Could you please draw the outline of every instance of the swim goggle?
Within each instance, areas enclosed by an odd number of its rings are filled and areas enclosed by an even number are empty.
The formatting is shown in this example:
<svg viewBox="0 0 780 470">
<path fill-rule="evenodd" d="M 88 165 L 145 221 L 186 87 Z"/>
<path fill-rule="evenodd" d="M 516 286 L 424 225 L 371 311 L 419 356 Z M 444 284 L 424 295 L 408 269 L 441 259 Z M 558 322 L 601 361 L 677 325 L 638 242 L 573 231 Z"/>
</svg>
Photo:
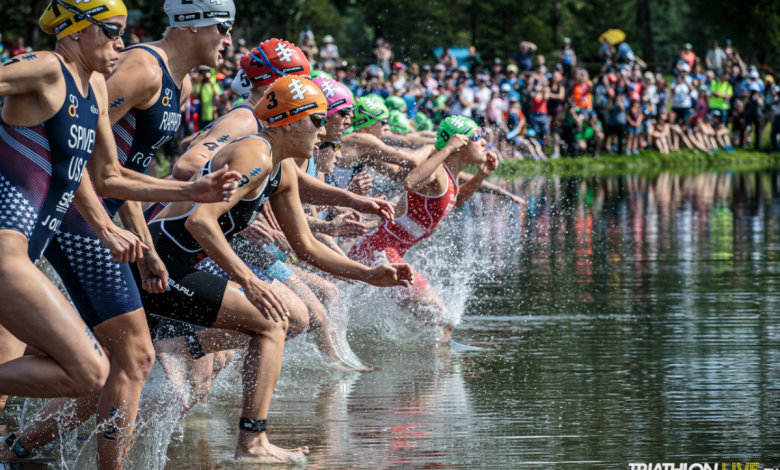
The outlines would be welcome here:
<svg viewBox="0 0 780 470">
<path fill-rule="evenodd" d="M 314 114 L 310 115 L 312 122 L 316 128 L 320 128 L 326 125 L 327 121 L 326 115 L 317 113 L 318 114 Z"/>
<path fill-rule="evenodd" d="M 217 28 L 219 33 L 224 36 L 230 33 L 232 30 L 234 22 L 232 21 L 224 21 L 226 22 L 217 23 Z"/>
<path fill-rule="evenodd" d="M 334 152 L 335 152 L 339 151 L 341 147 L 341 143 L 339 142 L 325 142 L 319 145 L 319 149 L 322 150 L 328 147 L 332 147 Z"/>
<path fill-rule="evenodd" d="M 124 31 L 120 26 L 101 22 L 84 12 L 65 3 L 61 0 L 52 0 L 52 11 L 57 16 L 61 15 L 57 6 L 58 4 L 70 12 L 74 14 L 74 23 L 85 19 L 94 24 L 100 26 L 103 32 L 109 39 L 113 39 L 124 36 Z"/>
</svg>

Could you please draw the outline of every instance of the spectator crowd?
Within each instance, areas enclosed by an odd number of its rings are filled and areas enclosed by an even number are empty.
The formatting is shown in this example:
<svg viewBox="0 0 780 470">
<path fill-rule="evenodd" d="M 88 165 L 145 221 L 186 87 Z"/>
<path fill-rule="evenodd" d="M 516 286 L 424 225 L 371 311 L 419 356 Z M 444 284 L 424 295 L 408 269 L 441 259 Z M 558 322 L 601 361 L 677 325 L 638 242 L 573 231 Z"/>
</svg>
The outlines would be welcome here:
<svg viewBox="0 0 780 470">
<path fill-rule="evenodd" d="M 343 60 L 332 36 L 326 34 L 318 43 L 311 28 L 304 28 L 296 43 L 309 59 L 315 72 L 343 82 L 356 97 L 374 93 L 384 98 L 393 113 L 390 124 L 393 132 L 432 130 L 448 115 L 470 116 L 483 127 L 483 134 L 504 159 L 544 159 L 565 156 L 599 155 L 604 152 L 637 156 L 641 150 L 656 150 L 666 155 L 684 148 L 710 153 L 721 150 L 732 153 L 735 146 L 759 148 L 763 131 L 768 125 L 772 150 L 780 152 L 780 90 L 772 74 L 747 65 L 728 39 L 723 47 L 715 40 L 703 55 L 697 55 L 690 44 L 685 44 L 670 67 L 648 67 L 625 40 L 613 45 L 606 37 L 600 43 L 601 64 L 589 68 L 597 71 L 593 77 L 579 62 L 570 38 L 564 39 L 562 48 L 551 56 L 537 54 L 535 45 L 524 40 L 509 61 L 498 57 L 485 62 L 475 47 L 444 49 L 434 64 L 424 65 L 397 60 L 389 43 L 380 38 L 375 41 L 370 64 L 360 68 Z M 191 72 L 193 87 L 184 118 L 181 137 L 195 133 L 229 110 L 240 98 L 231 86 L 238 73 L 240 58 L 251 50 L 244 39 L 234 39 L 233 46 L 224 51 L 222 62 L 218 69 L 200 68 Z M 28 49 L 21 38 L 12 43 L 0 45 L 0 61 L 4 62 Z M 180 153 L 173 142 L 164 153 L 172 156 Z M 128 43 L 138 43 L 138 39 L 130 36 Z"/>
</svg>

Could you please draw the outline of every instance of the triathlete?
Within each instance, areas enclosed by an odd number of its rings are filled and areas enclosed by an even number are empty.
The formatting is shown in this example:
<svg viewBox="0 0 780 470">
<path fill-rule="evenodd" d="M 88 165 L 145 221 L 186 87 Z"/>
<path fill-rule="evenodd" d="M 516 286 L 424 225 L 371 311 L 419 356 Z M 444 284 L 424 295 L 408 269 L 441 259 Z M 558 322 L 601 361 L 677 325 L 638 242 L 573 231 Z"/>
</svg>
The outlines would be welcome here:
<svg viewBox="0 0 780 470">
<path fill-rule="evenodd" d="M 380 262 L 404 262 L 403 257 L 413 246 L 431 235 L 451 210 L 464 204 L 478 188 L 480 184 L 497 166 L 497 159 L 494 153 L 485 151 L 486 142 L 482 138 L 474 121 L 465 117 L 455 116 L 443 120 L 438 132 L 439 138 L 436 143 L 437 152 L 426 161 L 410 172 L 403 184 L 407 192 L 398 204 L 396 210 L 399 215 L 394 221 L 383 224 L 355 244 L 348 253 L 351 258 L 373 266 Z M 441 327 L 443 331 L 442 341 L 448 341 L 455 326 L 444 318 L 444 305 L 442 300 L 421 275 L 415 273 L 415 285 L 411 288 L 393 290 L 400 304 L 431 325 Z M 455 176 L 471 164 L 477 164 L 479 173 L 459 189 Z"/>
<path fill-rule="evenodd" d="M 306 157 L 315 151 L 326 121 L 327 102 L 318 87 L 303 77 L 288 76 L 277 79 L 256 107 L 256 114 L 269 125 L 262 133 L 234 140 L 206 163 L 199 173 L 204 174 L 225 164 L 242 175 L 238 201 L 216 204 L 171 203 L 148 225 L 158 252 L 169 270 L 173 290 L 161 295 L 142 294 L 144 305 L 150 313 L 208 328 L 219 328 L 248 334 L 250 338 L 244 361 L 244 398 L 236 458 L 256 462 L 286 462 L 309 451 L 305 448 L 288 452 L 270 444 L 265 432 L 270 401 L 280 371 L 285 340 L 288 330 L 286 319 L 298 316 L 302 304 L 296 305 L 275 292 L 264 273 L 247 266 L 229 246 L 230 240 L 254 221 L 263 204 L 270 197 L 280 224 L 300 257 L 316 267 L 341 276 L 379 286 L 409 286 L 413 281 L 411 268 L 406 264 L 385 264 L 372 269 L 353 262 L 332 252 L 314 239 L 306 224 L 298 191 L 295 164 L 287 159 Z M 208 255 L 222 271 L 221 276 L 198 270 L 195 266 Z M 214 352 L 208 342 L 203 342 L 204 353 Z M 298 324 L 295 333 L 299 332 L 307 325 Z M 136 272 L 136 284 L 143 282 Z"/>
<path fill-rule="evenodd" d="M 389 116 L 389 112 L 385 104 L 379 96 L 371 94 L 361 97 L 355 102 L 352 132 L 342 138 L 341 157 L 337 159 L 333 175 L 333 184 L 337 187 L 346 188 L 352 180 L 361 173 L 366 165 L 372 166 L 382 173 L 388 174 L 393 180 L 402 181 L 410 171 L 427 159 L 435 149 L 432 145 L 426 145 L 415 151 L 408 151 L 395 148 L 383 142 L 382 138 L 387 131 L 387 120 Z"/>
<path fill-rule="evenodd" d="M 129 265 L 110 260 L 107 249 L 100 244 L 99 238 L 76 208 L 72 207 L 65 214 L 60 230 L 44 254 L 58 274 L 82 317 L 109 354 L 112 369 L 98 401 L 96 396 L 84 398 L 76 406 L 90 409 L 89 417 L 97 404 L 98 424 L 102 430 L 98 442 L 98 468 L 120 468 L 123 463 L 122 451 L 132 432 L 144 383 L 154 362 L 154 352 L 138 289 L 135 285 Z M 229 33 L 235 12 L 232 0 L 225 0 L 218 6 L 201 1 L 185 5 L 170 0 L 164 5 L 173 26 L 163 40 L 125 49 L 107 81 L 110 118 L 116 143 L 106 140 L 97 142 L 95 154 L 115 154 L 124 168 L 143 174 L 160 147 L 175 135 L 181 120 L 181 103 L 189 93 L 188 72 L 200 64 L 216 67 L 220 58 L 219 50 L 230 45 Z M 138 234 L 151 250 L 137 264 L 144 277 L 144 289 L 161 294 L 168 288 L 166 268 L 155 253 L 139 202 L 108 198 L 102 202 L 110 218 L 119 212 L 126 228 Z M 155 185 L 140 190 L 157 199 L 199 200 L 185 190 L 187 183 L 164 182 L 147 176 Z M 41 430 L 29 429 L 16 440 L 20 446 L 31 449 L 41 445 L 39 433 L 51 439 L 53 430 L 47 430 L 43 420 L 33 420 L 41 424 Z M 48 402 L 39 414 L 47 416 L 70 404 L 65 398 Z M 178 20 L 183 15 L 198 15 L 200 20 L 184 22 Z M 68 19 L 61 16 L 55 20 L 61 22 Z"/>
<path fill-rule="evenodd" d="M 79 190 L 83 168 L 91 155 L 99 129 L 100 112 L 107 111 L 104 73 L 110 73 L 118 59 L 127 12 L 120 0 L 77 5 L 75 0 L 49 5 L 48 12 L 55 6 L 69 24 L 63 27 L 44 16 L 39 24 L 46 33 L 59 35 L 55 52 L 36 51 L 20 55 L 4 63 L 0 70 L 0 95 L 5 97 L 0 126 L 0 246 L 3 304 L 0 313 L 0 394 L 43 398 L 65 396 L 77 397 L 100 391 L 108 375 L 109 363 L 99 344 L 59 290 L 34 266 L 55 234 L 71 201 L 79 205 L 90 188 L 84 183 L 85 190 Z M 117 229 L 100 210 L 94 212 L 101 220 L 90 219 L 101 238 L 119 259 L 135 259 L 142 246 L 139 241 Z M 21 357 L 27 343 L 46 355 Z M 92 13 L 75 22 L 70 20 L 75 14 L 95 9 Z"/>
</svg>

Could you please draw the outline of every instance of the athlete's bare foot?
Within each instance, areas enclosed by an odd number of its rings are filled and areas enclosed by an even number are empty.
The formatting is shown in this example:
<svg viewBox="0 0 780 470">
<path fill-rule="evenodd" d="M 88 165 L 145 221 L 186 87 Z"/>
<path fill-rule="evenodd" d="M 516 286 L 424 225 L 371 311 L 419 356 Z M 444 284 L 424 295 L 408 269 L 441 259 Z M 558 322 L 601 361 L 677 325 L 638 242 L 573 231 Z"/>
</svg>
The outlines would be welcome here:
<svg viewBox="0 0 780 470">
<path fill-rule="evenodd" d="M 236 460 L 244 462 L 274 464 L 295 463 L 302 463 L 306 460 L 305 456 L 309 454 L 309 448 L 305 446 L 297 449 L 291 450 L 283 449 L 270 443 L 265 432 L 259 434 L 241 430 L 239 438 L 239 444 L 234 455 Z"/>
<path fill-rule="evenodd" d="M 451 341 L 452 337 L 452 333 L 455 327 L 448 325 L 441 325 L 441 336 L 436 339 L 436 345 L 443 345 L 447 344 Z"/>
</svg>

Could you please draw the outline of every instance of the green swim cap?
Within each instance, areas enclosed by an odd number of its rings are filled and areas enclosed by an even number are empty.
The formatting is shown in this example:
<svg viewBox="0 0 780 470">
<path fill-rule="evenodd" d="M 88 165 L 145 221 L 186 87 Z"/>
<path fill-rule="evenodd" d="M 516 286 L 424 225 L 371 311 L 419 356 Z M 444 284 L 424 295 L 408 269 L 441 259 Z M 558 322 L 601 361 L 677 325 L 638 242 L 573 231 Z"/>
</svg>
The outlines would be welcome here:
<svg viewBox="0 0 780 470">
<path fill-rule="evenodd" d="M 415 119 L 415 125 L 418 131 L 433 131 L 434 127 L 433 123 L 430 118 L 421 112 L 417 112 Z"/>
<path fill-rule="evenodd" d="M 399 111 L 406 112 L 407 108 L 406 102 L 403 98 L 396 96 L 390 96 L 385 99 L 385 103 L 387 107 L 390 111 Z"/>
<path fill-rule="evenodd" d="M 323 78 L 327 78 L 333 80 L 333 77 L 328 73 L 322 70 L 318 70 L 316 69 L 311 71 L 311 78 L 313 79 L 318 77 Z"/>
<path fill-rule="evenodd" d="M 406 114 L 400 111 L 394 110 L 389 113 L 388 123 L 391 131 L 397 132 L 403 134 L 407 134 L 411 131 L 411 127 L 410 122 Z"/>
<path fill-rule="evenodd" d="M 352 121 L 354 129 L 357 130 L 367 127 L 378 121 L 389 118 L 389 111 L 386 106 L 383 99 L 377 95 L 373 94 L 369 94 L 358 99 L 355 103 L 353 108 L 354 114 Z"/>
<path fill-rule="evenodd" d="M 438 150 L 442 150 L 447 144 L 451 137 L 455 134 L 463 134 L 468 137 L 478 129 L 476 122 L 469 118 L 461 116 L 449 116 L 440 124 L 437 135 L 437 139 L 435 143 L 435 148 Z"/>
<path fill-rule="evenodd" d="M 442 94 L 442 95 L 437 96 L 434 100 L 433 105 L 435 110 L 443 110 L 447 108 L 447 96 Z"/>
<path fill-rule="evenodd" d="M 350 126 L 344 131 L 343 136 L 346 136 L 350 134 L 354 133 L 354 127 Z"/>
</svg>

